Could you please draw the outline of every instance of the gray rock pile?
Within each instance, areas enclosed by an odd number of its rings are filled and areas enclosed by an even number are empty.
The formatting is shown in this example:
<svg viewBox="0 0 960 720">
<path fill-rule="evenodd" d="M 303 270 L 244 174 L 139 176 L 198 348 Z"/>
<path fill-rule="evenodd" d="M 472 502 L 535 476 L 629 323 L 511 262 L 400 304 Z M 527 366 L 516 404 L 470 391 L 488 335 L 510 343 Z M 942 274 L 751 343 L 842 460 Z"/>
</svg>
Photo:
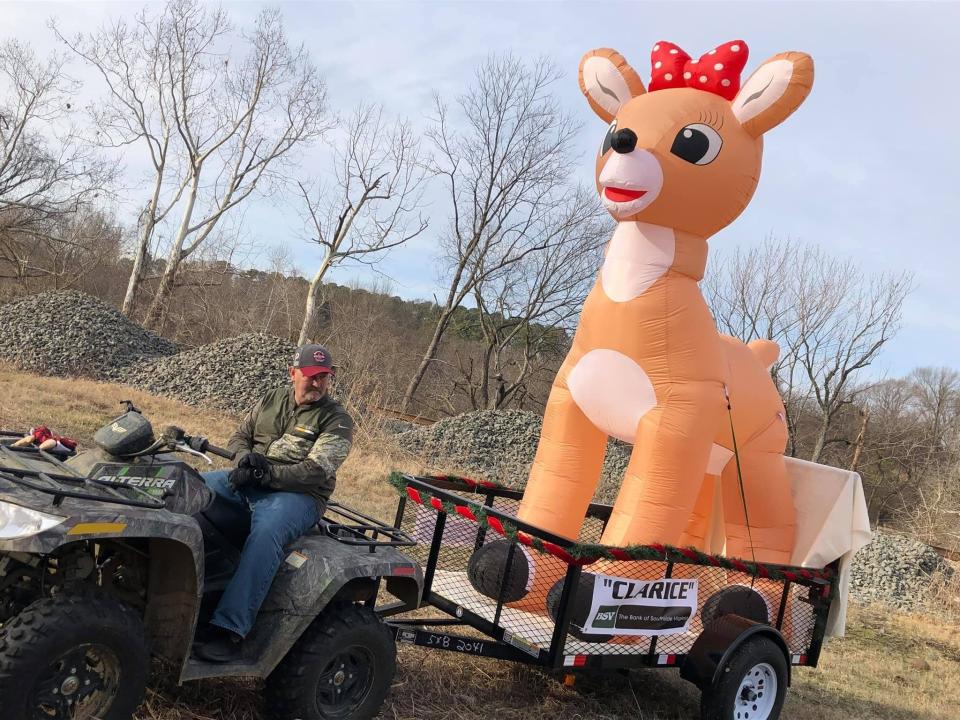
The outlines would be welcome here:
<svg viewBox="0 0 960 720">
<path fill-rule="evenodd" d="M 518 410 L 497 410 L 466 413 L 442 420 L 432 425 L 398 433 L 394 438 L 399 447 L 438 468 L 458 468 L 462 471 L 515 488 L 522 488 L 526 481 L 536 450 L 542 425 L 542 418 L 534 413 Z M 612 502 L 629 458 L 630 446 L 613 440 L 609 445 L 597 498 L 600 502 Z"/>
<path fill-rule="evenodd" d="M 128 366 L 135 362 L 175 354 L 178 348 L 175 344 L 148 331 L 99 299 L 77 291 L 59 291 L 42 293 L 0 306 L 0 357 L 26 370 L 46 375 L 83 376 L 99 379 L 117 379 Z"/>
<path fill-rule="evenodd" d="M 864 602 L 880 602 L 901 610 L 910 611 L 918 609 L 929 602 L 928 590 L 932 583 L 940 576 L 949 578 L 953 573 L 952 567 L 931 548 L 923 543 L 910 538 L 890 533 L 878 532 L 871 543 L 856 554 L 851 569 L 850 590 L 852 597 Z"/>
<path fill-rule="evenodd" d="M 124 375 L 123 382 L 152 393 L 176 398 L 191 405 L 206 405 L 240 413 L 246 411 L 269 389 L 286 383 L 295 347 L 292 343 L 276 337 L 259 334 L 245 334 L 218 341 L 175 355 L 131 366 Z"/>
</svg>

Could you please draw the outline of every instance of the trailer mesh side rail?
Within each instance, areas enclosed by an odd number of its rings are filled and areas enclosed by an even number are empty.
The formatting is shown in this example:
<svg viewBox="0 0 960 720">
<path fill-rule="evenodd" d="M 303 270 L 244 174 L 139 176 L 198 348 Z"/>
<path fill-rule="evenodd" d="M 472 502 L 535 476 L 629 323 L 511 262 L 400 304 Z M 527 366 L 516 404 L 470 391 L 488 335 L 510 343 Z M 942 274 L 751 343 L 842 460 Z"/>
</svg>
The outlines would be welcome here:
<svg viewBox="0 0 960 720">
<path fill-rule="evenodd" d="M 581 567 L 514 541 L 512 553 L 534 555 L 536 571 L 528 586 L 528 599 L 551 596 L 558 623 L 541 603 L 506 603 L 485 596 L 473 589 L 468 574 L 470 559 L 482 544 L 504 540 L 503 536 L 473 519 L 444 511 L 437 500 L 419 503 L 401 495 L 396 524 L 418 544 L 406 552 L 425 567 L 424 600 L 455 618 L 448 624 L 468 624 L 528 655 L 528 662 L 557 666 L 629 667 L 679 665 L 704 628 L 704 608 L 707 622 L 716 616 L 717 606 L 731 592 L 747 593 L 751 588 L 754 610 L 765 614 L 767 623 L 777 628 L 787 640 L 793 665 L 815 665 L 829 600 L 826 596 L 830 583 L 802 580 L 776 580 L 691 562 L 601 560 Z M 589 611 L 590 591 L 582 585 L 595 573 L 641 581 L 653 581 L 667 578 L 697 580 L 697 611 L 682 632 L 649 636 L 616 635 L 598 638 L 585 635 L 576 621 Z M 521 493 L 504 488 L 486 487 L 452 478 L 403 476 L 407 487 L 421 489 L 425 496 L 455 503 L 469 501 L 490 509 L 490 514 L 556 544 L 566 542 L 515 520 Z M 591 505 L 579 539 L 580 543 L 598 543 L 611 509 L 608 505 Z M 509 577 L 503 577 L 503 587 L 509 583 Z"/>
</svg>

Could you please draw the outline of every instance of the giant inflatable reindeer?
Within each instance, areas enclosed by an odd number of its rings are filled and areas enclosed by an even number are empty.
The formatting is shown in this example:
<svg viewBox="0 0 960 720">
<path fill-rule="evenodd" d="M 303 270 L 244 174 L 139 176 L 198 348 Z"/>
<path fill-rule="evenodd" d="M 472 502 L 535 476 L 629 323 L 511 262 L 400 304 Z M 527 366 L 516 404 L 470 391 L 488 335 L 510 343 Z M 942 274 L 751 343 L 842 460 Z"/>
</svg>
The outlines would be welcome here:
<svg viewBox="0 0 960 720">
<path fill-rule="evenodd" d="M 594 287 L 587 298 L 570 351 L 556 377 L 548 400 L 538 450 L 517 517 L 560 536 L 576 539 L 598 482 L 609 435 L 633 444 L 632 454 L 601 543 L 614 545 L 659 543 L 705 547 L 718 476 L 720 480 L 726 555 L 788 564 L 794 544 L 794 509 L 783 456 L 786 438 L 783 404 L 767 371 L 779 352 L 774 342 L 756 341 L 748 345 L 719 333 L 699 289 L 708 255 L 708 239 L 737 218 L 751 200 L 760 174 L 764 133 L 781 123 L 803 102 L 813 83 L 813 62 L 808 55 L 789 51 L 767 60 L 740 86 L 748 46 L 733 40 L 694 60 L 674 44 L 660 41 L 653 49 L 650 90 L 621 55 L 610 49 L 592 50 L 581 61 L 578 81 L 592 109 L 609 126 L 596 161 L 596 186 L 603 204 L 617 222 Z M 491 544 L 474 557 L 471 580 L 484 593 L 483 562 L 502 562 L 502 552 Z M 536 572 L 531 558 L 521 573 Z M 519 578 L 529 591 L 531 578 Z"/>
</svg>

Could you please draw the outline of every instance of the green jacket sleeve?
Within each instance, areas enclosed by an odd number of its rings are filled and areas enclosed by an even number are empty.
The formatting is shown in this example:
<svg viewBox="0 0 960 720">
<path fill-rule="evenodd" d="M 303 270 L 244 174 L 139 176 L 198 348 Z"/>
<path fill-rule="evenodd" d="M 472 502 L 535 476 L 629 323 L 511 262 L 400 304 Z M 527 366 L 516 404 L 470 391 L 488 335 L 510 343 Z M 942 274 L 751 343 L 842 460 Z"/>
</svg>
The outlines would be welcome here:
<svg viewBox="0 0 960 720">
<path fill-rule="evenodd" d="M 228 441 L 227 449 L 235 454 L 234 462 L 238 464 L 242 457 L 253 451 L 254 443 L 255 426 L 264 401 L 261 399 L 250 409 L 241 422 L 237 429 Z"/>
<path fill-rule="evenodd" d="M 336 472 L 346 458 L 352 445 L 353 421 L 344 411 L 334 415 L 324 424 L 307 457 L 301 462 L 286 465 L 276 464 L 272 468 L 269 486 L 277 490 L 309 493 L 319 491 L 327 497 L 333 492 L 336 481 Z"/>
</svg>

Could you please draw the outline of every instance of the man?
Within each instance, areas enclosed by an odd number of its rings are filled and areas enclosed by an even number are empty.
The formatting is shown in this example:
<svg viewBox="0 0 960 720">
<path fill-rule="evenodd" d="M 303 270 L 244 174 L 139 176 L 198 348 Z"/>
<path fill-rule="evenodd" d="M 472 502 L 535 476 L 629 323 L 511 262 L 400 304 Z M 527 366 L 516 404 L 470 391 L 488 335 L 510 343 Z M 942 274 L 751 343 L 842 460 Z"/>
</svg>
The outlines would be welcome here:
<svg viewBox="0 0 960 720">
<path fill-rule="evenodd" d="M 210 638 L 196 646 L 196 656 L 212 662 L 229 662 L 239 654 L 241 640 L 248 634 L 285 554 L 285 546 L 317 523 L 335 486 L 336 472 L 351 448 L 353 421 L 344 408 L 327 394 L 334 369 L 330 353 L 321 345 L 309 344 L 298 347 L 289 371 L 291 385 L 271 390 L 251 409 L 227 445 L 236 455 L 236 470 L 204 473 L 205 481 L 239 523 L 250 522 L 250 533 L 244 545 L 236 571 L 211 618 Z"/>
</svg>

